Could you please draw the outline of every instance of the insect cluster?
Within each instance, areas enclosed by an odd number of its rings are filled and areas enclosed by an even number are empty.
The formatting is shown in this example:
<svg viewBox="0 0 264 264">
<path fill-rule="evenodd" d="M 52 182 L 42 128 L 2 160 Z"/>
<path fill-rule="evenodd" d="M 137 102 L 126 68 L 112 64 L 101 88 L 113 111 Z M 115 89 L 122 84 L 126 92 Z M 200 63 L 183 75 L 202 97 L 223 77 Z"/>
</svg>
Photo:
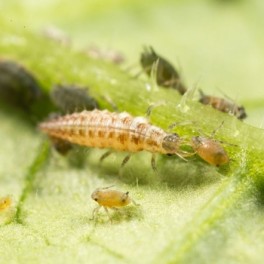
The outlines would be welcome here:
<svg viewBox="0 0 264 264">
<path fill-rule="evenodd" d="M 148 48 L 145 48 L 143 52 L 141 53 L 140 62 L 144 72 L 150 76 L 154 68 L 156 71 L 156 81 L 159 86 L 166 88 L 176 89 L 182 96 L 187 90 L 186 86 L 182 83 L 182 79 L 180 75 L 173 65 L 168 61 L 164 58 L 156 53 L 152 47 Z M 229 113 L 235 116 L 240 120 L 245 119 L 247 115 L 243 106 L 239 106 L 235 104 L 232 100 L 223 98 L 206 95 L 200 90 L 200 97 L 199 102 L 205 105 L 209 105 L 215 109 L 222 112 Z"/>
<path fill-rule="evenodd" d="M 145 117 L 133 117 L 129 114 L 125 112 L 119 113 L 106 111 L 96 110 L 90 111 L 84 111 L 67 115 L 40 123 L 39 128 L 51 137 L 60 139 L 60 140 L 89 147 L 104 148 L 110 149 L 113 151 L 139 152 L 144 150 L 152 153 L 152 167 L 156 171 L 155 160 L 155 153 L 166 154 L 175 154 L 182 158 L 188 157 L 197 153 L 202 159 L 213 165 L 218 166 L 228 163 L 229 160 L 227 154 L 221 144 L 217 141 L 211 138 L 201 137 L 193 137 L 188 145 L 193 148 L 193 152 L 187 152 L 180 149 L 183 143 L 181 137 L 175 133 L 168 133 L 159 127 L 152 125 Z M 124 159 L 122 166 L 128 161 L 130 154 Z"/>
</svg>

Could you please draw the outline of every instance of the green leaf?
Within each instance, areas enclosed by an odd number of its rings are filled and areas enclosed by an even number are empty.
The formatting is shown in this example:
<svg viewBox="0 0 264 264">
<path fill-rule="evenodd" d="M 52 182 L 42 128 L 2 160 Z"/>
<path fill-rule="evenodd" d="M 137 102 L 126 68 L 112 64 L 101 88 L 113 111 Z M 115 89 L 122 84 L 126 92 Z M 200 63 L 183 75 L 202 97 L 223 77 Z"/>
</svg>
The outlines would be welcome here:
<svg viewBox="0 0 264 264">
<path fill-rule="evenodd" d="M 225 142 L 225 147 L 231 159 L 230 164 L 219 168 L 209 165 L 196 156 L 185 161 L 178 158 L 159 155 L 157 162 L 158 174 L 151 171 L 150 154 L 144 152 L 133 155 L 130 162 L 122 170 L 122 176 L 118 176 L 124 153 L 115 153 L 100 165 L 99 159 L 104 150 L 77 148 L 66 158 L 61 156 L 54 151 L 47 140 L 30 121 L 42 118 L 44 112 L 52 110 L 48 102 L 36 103 L 29 113 L 1 102 L 0 119 L 1 123 L 0 136 L 2 140 L 0 151 L 0 196 L 11 195 L 14 202 L 10 209 L 0 212 L 0 254 L 2 263 L 139 263 L 261 263 L 263 256 L 263 222 L 264 164 L 262 159 L 264 150 L 264 135 L 263 130 L 241 122 L 230 116 L 201 105 L 189 94 L 182 98 L 173 90 L 168 90 L 157 87 L 154 82 L 143 77 L 133 78 L 134 73 L 103 61 L 88 58 L 70 46 L 61 46 L 35 32 L 44 22 L 50 7 L 57 16 L 52 19 L 68 26 L 75 21 L 71 28 L 77 39 L 85 32 L 84 25 L 80 25 L 87 15 L 85 7 L 89 7 L 93 26 L 89 26 L 89 33 L 98 41 L 106 40 L 98 36 L 97 27 L 109 25 L 112 30 L 123 22 L 125 27 L 119 32 L 130 32 L 130 36 L 122 35 L 117 46 L 126 50 L 131 62 L 138 60 L 130 46 L 143 44 L 137 42 L 138 36 L 142 36 L 142 42 L 151 42 L 154 46 L 168 48 L 168 54 L 174 54 L 167 37 L 172 21 L 165 14 L 177 13 L 174 31 L 179 33 L 177 48 L 182 51 L 193 47 L 193 61 L 186 67 L 188 75 L 195 72 L 197 65 L 207 67 L 205 86 L 216 85 L 234 87 L 232 91 L 238 91 L 247 77 L 243 75 L 238 82 L 223 68 L 231 62 L 237 67 L 240 62 L 233 62 L 232 58 L 239 58 L 242 51 L 227 39 L 221 40 L 216 47 L 225 46 L 217 55 L 201 40 L 211 32 L 206 22 L 210 21 L 221 32 L 227 32 L 235 41 L 244 40 L 251 48 L 261 44 L 262 36 L 253 38 L 231 35 L 233 29 L 258 35 L 259 31 L 250 20 L 253 10 L 260 8 L 257 1 L 250 5 L 251 9 L 245 11 L 249 4 L 236 4 L 216 11 L 216 6 L 201 2 L 158 2 L 154 4 L 149 1 L 142 5 L 140 1 L 132 2 L 126 7 L 120 2 L 111 1 L 100 6 L 93 2 L 75 6 L 68 20 L 64 16 L 73 6 L 45 3 L 38 17 L 34 3 L 26 7 L 11 0 L 9 4 L 0 3 L 6 12 L 0 19 L 0 48 L 3 58 L 13 60 L 25 66 L 38 80 L 43 91 L 47 94 L 56 83 L 76 84 L 89 87 L 90 93 L 99 101 L 100 107 L 113 111 L 111 101 L 115 104 L 119 111 L 126 111 L 136 116 L 143 116 L 151 103 L 165 102 L 153 110 L 150 118 L 152 123 L 165 129 L 174 122 L 191 121 L 189 125 L 175 127 L 174 131 L 189 139 L 201 132 L 208 135 L 224 121 L 224 126 L 216 133 L 216 138 Z M 114 185 L 118 190 L 129 191 L 140 207 L 129 206 L 117 212 L 111 212 L 113 224 L 109 222 L 106 214 L 102 211 L 95 220 L 90 220 L 96 204 L 89 196 L 98 187 Z M 258 113 L 262 111 L 261 98 L 256 87 L 256 91 L 243 89 L 241 93 L 242 100 Z M 180 47 L 186 32 L 196 32 L 197 27 L 201 29 L 202 36 L 189 34 L 188 40 L 189 46 Z M 114 3 L 116 17 L 111 22 L 106 10 Z M 122 8 L 133 17 L 129 21 L 123 18 Z M 15 24 L 10 18 L 14 13 L 21 14 Z M 142 26 L 135 24 L 149 19 L 153 23 Z M 144 38 L 146 32 L 154 32 L 156 37 Z M 249 29 L 244 29 L 238 21 L 246 21 Z M 264 53 L 259 49 L 254 49 L 256 58 Z M 246 69 L 241 66 L 235 73 L 239 76 Z M 215 36 L 209 35 L 207 41 L 217 40 Z M 186 50 L 182 58 L 191 59 Z M 18 24 L 24 22 L 26 26 L 23 31 Z M 212 57 L 216 66 L 210 68 Z M 35 28 L 29 27 L 30 22 L 35 22 Z M 245 64 L 250 62 L 250 57 L 245 57 Z M 193 14 L 192 18 L 186 19 L 187 14 Z M 256 79 L 253 88 L 260 81 Z M 181 21 L 185 31 L 179 26 Z M 177 42 L 173 37 L 170 43 Z M 262 22 L 262 17 L 255 16 Z M 57 13 L 59 5 L 61 10 Z"/>
</svg>

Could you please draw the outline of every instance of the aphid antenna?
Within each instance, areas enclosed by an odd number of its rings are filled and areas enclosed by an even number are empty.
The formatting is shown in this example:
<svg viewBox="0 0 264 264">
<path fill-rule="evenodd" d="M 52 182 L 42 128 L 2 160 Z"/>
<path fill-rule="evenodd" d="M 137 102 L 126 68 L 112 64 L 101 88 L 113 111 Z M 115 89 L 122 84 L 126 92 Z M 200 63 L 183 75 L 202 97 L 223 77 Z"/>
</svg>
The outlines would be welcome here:
<svg viewBox="0 0 264 264">
<path fill-rule="evenodd" d="M 198 91 L 201 97 L 204 97 L 205 95 L 205 93 L 201 90 L 203 89 L 199 88 Z"/>
<path fill-rule="evenodd" d="M 235 100 L 226 94 L 225 94 L 223 90 L 218 87 L 215 88 L 227 99 L 233 103 L 236 103 L 236 100 Z"/>
<path fill-rule="evenodd" d="M 113 187 L 115 187 L 115 185 L 113 185 L 109 186 L 100 188 L 97 189 L 99 190 L 104 190 L 109 189 Z"/>
<path fill-rule="evenodd" d="M 184 121 L 175 122 L 169 125 L 167 129 L 169 131 L 167 132 L 172 132 L 172 131 L 175 127 L 180 126 L 193 125 L 198 123 L 195 121 L 186 120 Z"/>
<path fill-rule="evenodd" d="M 224 123 L 224 120 L 223 120 L 220 125 L 213 130 L 211 134 L 210 138 L 214 138 L 216 133 L 221 129 Z"/>
<path fill-rule="evenodd" d="M 108 103 L 111 107 L 114 112 L 119 112 L 119 110 L 117 106 L 110 97 L 109 95 L 101 95 L 100 97 Z"/>
<path fill-rule="evenodd" d="M 166 104 L 167 103 L 163 100 L 159 101 L 155 103 L 151 103 L 147 109 L 146 114 L 145 114 L 148 119 L 149 119 L 151 114 L 152 114 L 152 111 L 156 108 L 160 106 L 165 106 Z"/>
<path fill-rule="evenodd" d="M 189 89 L 188 88 L 184 94 L 183 94 L 181 99 L 178 105 L 177 106 L 178 109 L 183 113 L 187 112 L 190 108 L 187 103 L 189 101 L 193 99 L 197 88 L 196 84 L 193 88 Z"/>
</svg>

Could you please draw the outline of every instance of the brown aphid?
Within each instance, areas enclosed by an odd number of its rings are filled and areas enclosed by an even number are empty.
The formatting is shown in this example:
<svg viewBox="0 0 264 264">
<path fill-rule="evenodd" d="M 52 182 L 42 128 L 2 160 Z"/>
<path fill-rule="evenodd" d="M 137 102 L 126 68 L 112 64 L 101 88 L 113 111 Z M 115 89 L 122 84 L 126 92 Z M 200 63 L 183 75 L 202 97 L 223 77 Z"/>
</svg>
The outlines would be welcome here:
<svg viewBox="0 0 264 264">
<path fill-rule="evenodd" d="M 223 165 L 228 163 L 229 162 L 229 158 L 226 152 L 220 143 L 220 142 L 213 139 L 200 136 L 197 136 L 192 138 L 191 143 L 192 147 L 194 150 L 203 160 L 212 165 L 217 166 Z"/>
<path fill-rule="evenodd" d="M 239 119 L 242 120 L 246 118 L 247 116 L 245 109 L 243 106 L 239 106 L 237 105 L 233 102 L 223 98 L 206 95 L 201 91 L 203 90 L 199 90 L 200 94 L 200 97 L 199 102 L 200 102 L 205 105 L 209 105 L 218 110 L 222 112 L 229 113 L 233 114 L 235 116 Z"/>
<path fill-rule="evenodd" d="M 155 153 L 168 154 L 175 154 L 181 157 L 185 154 L 180 149 L 180 138 L 177 134 L 169 133 L 158 127 L 150 124 L 146 118 L 142 117 L 133 117 L 129 114 L 125 112 L 120 113 L 110 112 L 106 110 L 94 110 L 92 111 L 85 111 L 63 116 L 55 119 L 40 123 L 39 128 L 50 136 L 65 140 L 69 142 L 89 147 L 104 148 L 108 148 L 119 151 L 136 152 L 142 151 L 144 150 L 153 153 L 152 158 L 152 166 L 155 170 Z M 128 161 L 129 157 L 128 155 L 123 162 L 122 166 Z"/>
<path fill-rule="evenodd" d="M 85 110 L 92 110 L 96 108 L 98 108 L 98 104 L 96 100 L 92 97 L 89 95 L 88 88 L 86 87 L 80 87 L 76 85 L 62 85 L 58 84 L 60 85 L 55 85 L 51 91 L 51 98 L 54 104 L 64 113 L 70 113 L 79 112 Z"/>
<path fill-rule="evenodd" d="M 9 60 L 0 60 L 0 99 L 12 104 L 16 106 L 19 106 L 27 110 L 29 109 L 32 104 L 42 96 L 42 92 L 40 87 L 37 81 L 33 75 L 21 65 L 13 61 Z"/>
<path fill-rule="evenodd" d="M 0 212 L 3 211 L 11 206 L 12 202 L 12 200 L 9 196 L 5 196 L 7 197 L 0 198 Z"/>
<path fill-rule="evenodd" d="M 187 90 L 183 83 L 181 82 L 181 78 L 179 74 L 173 66 L 172 64 L 162 57 L 156 53 L 152 47 L 148 47 L 150 48 L 145 48 L 145 49 L 141 54 L 140 62 L 142 67 L 146 74 L 150 76 L 152 71 L 153 66 L 156 64 L 157 69 L 156 70 L 156 81 L 158 85 L 168 88 L 172 88 L 177 90 L 182 96 Z"/>
<path fill-rule="evenodd" d="M 94 209 L 92 218 L 93 220 L 95 215 L 99 210 L 102 206 L 105 210 L 110 220 L 111 220 L 111 218 L 108 211 L 108 208 L 113 209 L 117 209 L 128 205 L 132 203 L 137 206 L 139 205 L 131 198 L 129 196 L 129 192 L 123 192 L 115 190 L 108 190 L 113 186 L 109 186 L 111 187 L 98 188 L 92 193 L 91 198 L 98 203 L 98 207 Z"/>
</svg>

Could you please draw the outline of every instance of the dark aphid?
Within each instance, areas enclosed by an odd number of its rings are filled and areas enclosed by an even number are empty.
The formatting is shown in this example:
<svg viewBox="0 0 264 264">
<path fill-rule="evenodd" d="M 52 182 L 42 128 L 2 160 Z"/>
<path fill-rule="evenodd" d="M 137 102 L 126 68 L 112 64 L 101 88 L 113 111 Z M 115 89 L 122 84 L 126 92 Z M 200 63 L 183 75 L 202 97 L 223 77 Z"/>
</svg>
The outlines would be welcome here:
<svg viewBox="0 0 264 264">
<path fill-rule="evenodd" d="M 69 141 L 62 140 L 58 138 L 54 137 L 50 137 L 50 139 L 54 148 L 55 148 L 57 152 L 58 152 L 62 155 L 66 156 L 71 149 L 72 151 L 73 146 L 74 145 L 68 142 Z"/>
<path fill-rule="evenodd" d="M 186 91 L 187 90 L 183 83 L 181 82 L 181 78 L 179 74 L 173 66 L 165 59 L 157 54 L 152 47 L 148 47 L 150 48 L 145 48 L 145 49 L 141 54 L 140 62 L 143 69 L 146 73 L 146 74 L 150 76 L 155 63 L 157 68 L 156 73 L 156 80 L 158 85 L 168 88 L 172 88 L 177 89 L 179 93 L 183 95 Z"/>
<path fill-rule="evenodd" d="M 90 96 L 88 92 L 88 88 L 85 88 L 74 85 L 55 85 L 51 92 L 51 97 L 55 105 L 64 113 L 70 113 L 79 112 L 85 110 L 92 110 L 96 108 L 98 108 L 98 104 L 94 98 Z"/>
<path fill-rule="evenodd" d="M 200 94 L 200 98 L 199 102 L 203 103 L 201 104 L 209 105 L 218 110 L 222 112 L 229 113 L 233 114 L 235 116 L 239 119 L 242 120 L 246 118 L 247 116 L 245 109 L 243 106 L 239 106 L 237 105 L 233 102 L 223 98 L 206 95 L 200 90 L 199 89 Z"/>
<path fill-rule="evenodd" d="M 229 158 L 226 152 L 222 146 L 219 141 L 213 139 L 200 136 L 197 136 L 192 138 L 191 143 L 192 147 L 197 154 L 204 160 L 210 164 L 216 166 L 224 165 L 225 164 L 229 162 Z"/>
<path fill-rule="evenodd" d="M 13 61 L 7 60 L 0 60 L 0 99 L 8 103 L 21 107 L 25 110 L 29 110 L 32 104 L 36 101 L 40 99 L 42 95 L 41 89 L 37 81 L 33 75 L 21 65 Z"/>
</svg>

